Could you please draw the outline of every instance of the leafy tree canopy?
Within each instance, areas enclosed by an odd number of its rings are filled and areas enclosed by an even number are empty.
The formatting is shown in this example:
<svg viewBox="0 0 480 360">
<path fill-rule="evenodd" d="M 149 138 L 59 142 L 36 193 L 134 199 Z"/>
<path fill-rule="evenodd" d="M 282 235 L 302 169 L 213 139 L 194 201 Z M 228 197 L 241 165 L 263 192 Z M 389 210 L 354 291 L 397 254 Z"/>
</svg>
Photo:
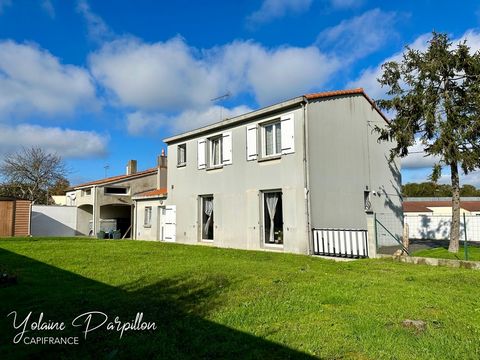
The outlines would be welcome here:
<svg viewBox="0 0 480 360">
<path fill-rule="evenodd" d="M 392 61 L 382 65 L 383 72 L 378 82 L 387 89 L 387 98 L 377 101 L 379 107 L 394 114 L 388 128 L 375 128 L 380 134 L 380 140 L 396 140 L 396 145 L 391 151 L 391 158 L 408 156 L 409 148 L 417 142 L 422 144 L 427 156 L 435 156 L 438 160 L 433 167 L 431 177 L 432 181 L 438 180 L 441 175 L 442 168 L 447 165 L 450 169 L 452 192 L 452 222 L 449 251 L 457 252 L 459 248 L 460 214 L 460 190 L 459 167 L 466 173 L 480 168 L 480 53 L 471 51 L 466 41 L 453 46 L 447 35 L 434 32 L 427 48 L 423 51 L 407 47 L 400 62 Z"/>
<path fill-rule="evenodd" d="M 407 197 L 452 197 L 452 189 L 451 185 L 447 184 L 439 184 L 432 182 L 424 182 L 422 183 L 408 183 L 402 186 L 402 196 Z M 460 189 L 460 196 L 465 197 L 480 197 L 480 189 L 478 189 L 472 185 L 464 184 Z"/>
</svg>

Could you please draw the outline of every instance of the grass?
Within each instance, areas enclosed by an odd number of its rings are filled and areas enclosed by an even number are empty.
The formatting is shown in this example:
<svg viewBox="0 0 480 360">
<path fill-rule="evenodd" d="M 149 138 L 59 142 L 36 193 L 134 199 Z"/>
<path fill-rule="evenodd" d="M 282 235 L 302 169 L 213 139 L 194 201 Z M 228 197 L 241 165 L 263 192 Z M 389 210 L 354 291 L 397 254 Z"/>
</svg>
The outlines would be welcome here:
<svg viewBox="0 0 480 360">
<path fill-rule="evenodd" d="M 448 252 L 448 247 L 439 247 L 428 249 L 419 250 L 412 254 L 413 256 L 426 257 L 446 259 L 465 260 L 465 256 L 464 247 L 460 245 L 460 249 L 458 253 L 452 253 Z M 473 261 L 480 261 L 480 246 L 467 246 L 468 254 L 468 260 Z"/>
<path fill-rule="evenodd" d="M 479 297 L 480 271 L 411 265 L 385 260 L 364 260 L 340 263 L 306 256 L 148 242 L 76 239 L 1 239 L 0 244 L 0 268 L 17 275 L 18 284 L 0 288 L 0 358 L 55 358 L 112 358 L 207 359 L 226 358 L 305 359 L 316 357 L 328 359 L 480 359 L 480 308 Z M 36 316 L 43 311 L 46 319 L 69 322 L 83 312 L 96 310 L 131 321 L 137 312 L 143 312 L 145 321 L 155 321 L 158 327 L 154 332 L 126 332 L 121 340 L 116 332 L 100 329 L 91 333 L 79 346 L 13 345 L 12 319 L 5 316 L 15 309 L 23 317 L 31 310 Z M 401 326 L 404 319 L 418 319 L 427 322 L 427 331 L 419 332 Z M 60 335 L 81 336 L 79 329 L 69 327 Z"/>
</svg>

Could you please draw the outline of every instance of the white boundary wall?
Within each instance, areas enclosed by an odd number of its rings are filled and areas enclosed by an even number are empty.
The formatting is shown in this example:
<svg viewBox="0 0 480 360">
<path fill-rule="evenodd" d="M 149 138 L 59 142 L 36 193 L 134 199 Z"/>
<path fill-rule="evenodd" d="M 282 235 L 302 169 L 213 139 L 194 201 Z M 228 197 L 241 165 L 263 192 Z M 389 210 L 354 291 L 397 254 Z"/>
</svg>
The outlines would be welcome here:
<svg viewBox="0 0 480 360">
<path fill-rule="evenodd" d="M 74 206 L 36 205 L 32 205 L 31 228 L 31 232 L 32 236 L 73 236 L 77 235 L 76 227 L 77 225 L 77 208 Z"/>
<path fill-rule="evenodd" d="M 427 215 L 411 215 L 405 214 L 404 219 L 405 224 L 409 224 L 409 237 L 412 239 L 434 239 L 436 240 L 449 239 L 451 222 L 451 216 Z M 476 215 L 465 215 L 468 241 L 476 241 L 480 242 L 480 216 Z M 465 224 L 463 215 L 460 216 L 460 240 L 465 240 Z"/>
</svg>

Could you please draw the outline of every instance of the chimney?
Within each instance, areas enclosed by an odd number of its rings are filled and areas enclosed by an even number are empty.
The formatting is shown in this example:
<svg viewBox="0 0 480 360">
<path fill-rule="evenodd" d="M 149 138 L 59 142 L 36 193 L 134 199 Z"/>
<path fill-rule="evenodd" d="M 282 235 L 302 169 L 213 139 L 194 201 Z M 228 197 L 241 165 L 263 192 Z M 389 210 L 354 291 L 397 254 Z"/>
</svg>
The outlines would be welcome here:
<svg viewBox="0 0 480 360">
<path fill-rule="evenodd" d="M 126 175 L 133 175 L 133 174 L 137 173 L 137 161 L 135 160 L 129 160 L 126 167 Z"/>
<path fill-rule="evenodd" d="M 157 177 L 157 187 L 158 189 L 167 187 L 167 156 L 165 155 L 165 151 L 166 150 L 162 149 L 161 155 L 157 157 L 158 174 Z"/>
</svg>

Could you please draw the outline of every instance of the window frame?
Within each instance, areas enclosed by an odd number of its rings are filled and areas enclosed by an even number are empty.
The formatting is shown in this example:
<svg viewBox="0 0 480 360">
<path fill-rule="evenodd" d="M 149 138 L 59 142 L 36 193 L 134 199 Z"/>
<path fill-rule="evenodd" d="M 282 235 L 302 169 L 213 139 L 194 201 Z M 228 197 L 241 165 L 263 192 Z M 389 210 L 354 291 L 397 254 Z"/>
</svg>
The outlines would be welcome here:
<svg viewBox="0 0 480 360">
<path fill-rule="evenodd" d="M 146 228 L 151 228 L 152 222 L 152 206 L 145 206 L 144 211 L 144 222 L 143 227 Z"/>
<path fill-rule="evenodd" d="M 187 160 L 187 143 L 177 144 L 177 167 L 182 167 L 186 166 Z M 182 160 L 180 157 L 180 148 L 183 148 L 183 161 L 180 160 Z"/>
<path fill-rule="evenodd" d="M 271 189 L 267 190 L 260 190 L 261 196 L 261 209 L 260 207 L 261 213 L 262 222 L 261 233 L 261 246 L 265 248 L 271 247 L 272 248 L 283 249 L 285 242 L 285 233 L 283 204 L 284 198 L 284 193 L 282 189 Z M 281 205 L 282 223 L 282 243 L 271 243 L 266 241 L 266 228 L 265 224 L 267 219 L 266 220 L 265 212 L 269 210 L 266 209 L 266 203 L 265 195 L 271 193 L 279 193 L 281 201 L 280 207 Z"/>
<path fill-rule="evenodd" d="M 103 189 L 103 191 L 104 195 L 113 196 L 128 196 L 130 193 L 130 187 L 116 186 L 105 186 Z M 107 189 L 112 189 L 110 188 L 125 189 L 125 193 L 115 193 L 107 192 Z"/>
<path fill-rule="evenodd" d="M 281 125 L 281 118 L 275 118 L 275 119 L 265 122 L 259 124 L 260 127 L 261 137 L 260 145 L 261 149 L 260 153 L 261 155 L 261 159 L 279 158 L 282 154 L 282 149 L 281 144 L 282 140 Z M 267 154 L 267 132 L 266 128 L 272 125 L 272 147 L 274 152 L 271 154 Z M 277 144 L 277 140 L 276 136 L 277 128 L 280 133 L 280 144 Z"/>
<path fill-rule="evenodd" d="M 207 194 L 203 195 L 199 195 L 198 197 L 199 201 L 200 222 L 199 220 L 200 228 L 200 235 L 199 237 L 201 242 L 213 243 L 215 239 L 215 196 L 212 194 Z M 212 224 L 211 222 L 212 230 L 212 239 L 204 238 L 204 233 L 203 228 L 205 224 L 204 223 L 204 203 L 206 199 L 211 199 L 212 203 Z"/>
<path fill-rule="evenodd" d="M 214 136 L 208 138 L 208 168 L 212 169 L 213 168 L 219 168 L 223 167 L 223 136 L 224 135 L 221 134 Z M 217 164 L 214 163 L 214 142 L 217 142 L 218 140 L 219 146 L 219 163 Z"/>
</svg>

